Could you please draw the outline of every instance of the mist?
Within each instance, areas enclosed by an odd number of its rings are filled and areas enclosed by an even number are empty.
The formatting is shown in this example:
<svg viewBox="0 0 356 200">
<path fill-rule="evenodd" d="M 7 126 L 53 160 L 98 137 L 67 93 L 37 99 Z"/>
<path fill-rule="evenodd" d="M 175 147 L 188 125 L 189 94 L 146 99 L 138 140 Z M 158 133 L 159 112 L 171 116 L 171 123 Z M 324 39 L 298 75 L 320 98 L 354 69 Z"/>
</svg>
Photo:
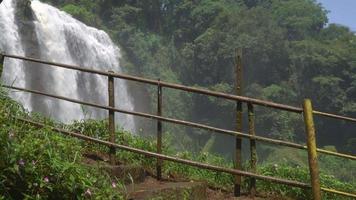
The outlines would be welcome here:
<svg viewBox="0 0 356 200">
<path fill-rule="evenodd" d="M 315 110 L 356 117 L 356 35 L 347 27 L 328 23 L 327 12 L 317 1 L 295 0 L 276 1 L 226 0 L 173 1 L 153 0 L 141 1 L 111 0 L 97 1 L 45 0 L 49 5 L 33 0 L 29 8 L 21 4 L 17 5 L 20 13 L 30 9 L 30 15 L 15 15 L 13 10 L 8 10 L 9 14 L 1 16 L 0 30 L 11 26 L 15 35 L 0 35 L 8 40 L 18 44 L 16 48 L 11 48 L 2 42 L 0 47 L 7 52 L 103 70 L 113 70 L 127 74 L 232 94 L 236 94 L 236 49 L 243 49 L 242 64 L 243 68 L 242 95 L 300 107 L 304 98 L 311 98 Z M 35 67 L 21 62 L 6 63 L 14 67 L 4 72 L 5 82 L 43 90 L 94 102 L 106 104 L 106 79 L 59 69 L 62 79 L 51 83 L 59 76 L 44 66 Z M 200 123 L 229 130 L 236 130 L 236 102 L 207 96 L 163 88 L 163 116 Z M 197 154 L 204 152 L 221 155 L 231 163 L 234 157 L 235 137 L 163 122 L 163 137 L 178 151 L 188 151 Z M 306 144 L 303 116 L 256 105 L 256 135 Z M 356 124 L 315 116 L 318 147 L 344 153 L 356 154 Z M 125 109 L 156 114 L 157 88 L 129 81 L 117 81 L 117 106 Z M 35 96 L 13 94 L 16 98 L 31 110 L 65 121 L 69 111 L 70 120 L 86 118 L 80 106 Z M 258 143 L 258 162 L 281 163 L 286 162 L 292 165 L 307 165 L 305 152 Z M 146 138 L 155 138 L 157 121 L 119 114 L 118 126 Z M 249 159 L 249 142 L 243 139 L 243 159 L 246 164 Z M 248 133 L 247 107 L 243 104 L 243 132 Z M 90 117 L 104 119 L 106 112 L 88 110 Z M 355 162 L 350 161 L 341 171 L 354 168 Z M 13 9 L 9 4 L 16 1 L 4 0 L 5 5 Z M 16 82 L 11 74 L 18 74 Z M 348 179 L 344 174 L 338 173 L 344 179 Z M 50 13 L 58 15 L 52 19 Z M 327 158 L 322 167 L 326 168 Z M 324 170 L 334 171 L 332 167 Z M 13 19 L 8 22 L 10 14 Z M 42 18 L 46 13 L 48 18 Z"/>
</svg>

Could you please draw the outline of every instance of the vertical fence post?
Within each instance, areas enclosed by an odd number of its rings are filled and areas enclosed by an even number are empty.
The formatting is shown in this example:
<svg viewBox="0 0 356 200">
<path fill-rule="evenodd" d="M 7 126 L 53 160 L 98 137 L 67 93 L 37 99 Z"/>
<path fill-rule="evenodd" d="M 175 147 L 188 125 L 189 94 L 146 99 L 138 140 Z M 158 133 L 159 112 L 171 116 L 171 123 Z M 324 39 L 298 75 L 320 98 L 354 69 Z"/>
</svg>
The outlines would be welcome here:
<svg viewBox="0 0 356 200">
<path fill-rule="evenodd" d="M 108 78 L 108 103 L 109 107 L 115 107 L 115 96 L 114 81 L 114 77 L 109 75 Z M 109 110 L 109 128 L 110 142 L 115 143 L 115 113 L 113 110 Z M 115 148 L 111 147 L 110 148 L 110 153 L 109 151 L 110 157 L 110 163 L 111 165 L 115 165 L 115 156 L 116 152 Z M 113 71 L 109 71 L 109 73 L 114 73 Z"/>
<path fill-rule="evenodd" d="M 162 124 L 161 120 L 157 120 L 157 153 L 160 154 L 162 153 Z M 162 115 L 162 87 L 160 84 L 160 82 L 158 82 L 157 93 L 157 115 L 160 116 Z M 157 158 L 156 170 L 157 176 L 157 180 L 161 180 L 162 178 L 162 159 Z M 157 80 L 160 81 L 160 80 L 161 79 Z"/>
<path fill-rule="evenodd" d="M 242 49 L 238 49 L 236 53 L 236 68 L 235 72 L 236 80 L 236 91 L 237 95 L 241 95 L 242 93 Z M 241 161 L 241 153 L 242 140 L 240 137 L 236 136 L 235 147 L 235 167 L 237 170 L 241 170 L 242 166 Z M 236 131 L 241 132 L 242 130 L 242 103 L 241 101 L 237 101 L 236 106 Z M 241 178 L 240 174 L 235 176 L 234 195 L 237 197 L 241 195 Z"/>
<path fill-rule="evenodd" d="M 251 172 L 256 173 L 256 164 L 257 160 L 256 145 L 256 140 L 251 138 L 250 141 L 250 164 Z M 249 133 L 251 136 L 255 136 L 255 119 L 254 108 L 252 103 L 248 103 L 248 119 Z M 250 181 L 250 194 L 253 198 L 255 196 L 256 192 L 256 180 L 255 178 L 251 178 Z"/>
<path fill-rule="evenodd" d="M 3 70 L 5 57 L 0 51 L 0 78 L 1 78 Z"/>
<path fill-rule="evenodd" d="M 312 105 L 310 99 L 305 99 L 303 105 L 303 113 L 307 136 L 307 142 L 308 154 L 309 168 L 311 180 L 312 191 L 314 200 L 321 200 L 321 192 L 319 176 L 319 172 L 317 158 L 315 130 L 313 118 L 313 114 Z"/>
</svg>

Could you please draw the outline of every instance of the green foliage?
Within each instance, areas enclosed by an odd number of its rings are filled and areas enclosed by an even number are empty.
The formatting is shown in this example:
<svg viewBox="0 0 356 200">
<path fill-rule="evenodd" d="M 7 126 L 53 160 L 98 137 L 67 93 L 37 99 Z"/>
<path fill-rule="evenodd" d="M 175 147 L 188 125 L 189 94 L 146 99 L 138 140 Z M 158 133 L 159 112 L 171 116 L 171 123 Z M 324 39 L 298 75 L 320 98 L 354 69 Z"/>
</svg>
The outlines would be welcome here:
<svg viewBox="0 0 356 200">
<path fill-rule="evenodd" d="M 139 137 L 140 136 L 135 136 L 130 133 L 127 132 L 123 134 L 123 136 L 119 142 L 121 144 L 152 152 L 156 152 L 156 145 L 148 138 L 144 139 Z M 156 165 L 155 164 L 156 159 L 155 159 L 145 156 L 138 154 L 125 151 L 118 151 L 117 153 L 117 157 L 122 161 L 126 163 L 135 164 L 146 167 L 147 168 L 151 168 Z"/>
<path fill-rule="evenodd" d="M 276 164 L 272 165 L 267 165 L 259 168 L 259 173 L 269 176 L 284 178 L 291 180 L 295 180 L 303 182 L 307 182 L 309 180 L 309 176 L 308 172 L 305 168 L 297 167 L 290 167 L 287 165 L 281 165 Z M 284 196 L 296 197 L 299 199 L 310 199 L 311 193 L 310 191 L 305 191 L 301 189 L 297 188 L 292 188 L 288 186 L 284 185 L 276 184 L 270 182 L 264 181 L 257 181 L 257 190 L 267 191 L 271 192 L 275 192 L 277 194 L 281 194 Z"/>
<path fill-rule="evenodd" d="M 302 182 L 309 182 L 309 172 L 308 168 L 298 166 L 296 167 L 291 167 L 287 165 L 283 164 L 284 165 L 273 164 L 275 165 L 267 165 L 263 166 L 258 169 L 259 173 L 270 176 L 285 178 L 290 180 L 294 180 Z M 273 192 L 277 194 L 282 194 L 283 196 L 287 196 L 299 199 L 310 199 L 311 195 L 311 191 L 307 191 L 297 188 L 292 188 L 288 186 L 273 183 L 265 181 L 258 181 L 257 184 L 258 188 L 256 189 L 259 190 Z M 323 174 L 321 174 L 320 177 L 322 187 L 328 188 L 332 188 L 344 191 L 350 192 L 352 193 L 355 189 L 355 185 L 350 184 L 341 182 L 335 179 L 335 177 Z M 333 194 L 322 192 L 323 199 L 337 200 L 335 199 L 348 199 L 348 198 Z"/>
<path fill-rule="evenodd" d="M 217 188 L 228 189 L 232 189 L 234 179 L 231 175 L 219 172 L 215 172 L 210 170 L 206 170 L 181 164 L 171 162 L 165 163 L 163 168 L 165 173 L 168 174 L 168 178 L 186 178 L 192 180 L 205 181 L 211 186 Z M 181 152 L 176 154 L 173 156 L 181 158 L 219 166 L 223 167 L 232 168 L 232 163 L 225 161 L 222 157 L 207 153 L 202 153 L 198 155 L 194 155 L 189 152 Z"/>
<path fill-rule="evenodd" d="M 356 162 L 352 160 L 337 157 L 323 154 L 318 155 L 319 166 L 320 170 L 325 174 L 332 175 L 338 180 L 342 181 L 346 183 L 355 184 L 356 182 L 355 176 L 353 170 L 356 166 Z M 292 166 L 307 167 L 307 161 L 308 159 L 306 150 L 298 150 L 286 147 L 282 147 L 276 148 L 277 147 L 267 146 L 264 145 L 259 147 L 262 151 L 266 151 L 266 150 L 270 151 L 269 155 L 261 163 L 270 163 L 284 165 Z M 323 148 L 330 151 L 335 151 L 335 146 L 327 146 Z"/>
<path fill-rule="evenodd" d="M 7 199 L 105 199 L 109 198 L 122 199 L 122 193 L 117 189 L 111 188 L 112 181 L 108 175 L 93 168 L 86 167 L 81 164 L 82 146 L 78 140 L 60 135 L 52 131 L 47 128 L 39 129 L 16 120 L 12 119 L 9 114 L 24 117 L 27 115 L 19 105 L 8 98 L 6 94 L 2 93 L 0 103 L 1 109 L 0 122 L 1 126 L 0 133 L 0 193 Z"/>
<path fill-rule="evenodd" d="M 81 164 L 83 152 L 99 152 L 108 151 L 105 148 L 75 139 L 69 136 L 64 136 L 52 131 L 47 127 L 40 129 L 13 119 L 9 115 L 9 110 L 14 116 L 29 117 L 21 106 L 7 97 L 7 94 L 2 91 L 0 105 L 1 110 L 0 120 L 1 124 L 0 135 L 0 191 L 4 198 L 49 199 L 123 199 L 122 191 L 112 187 L 112 180 L 104 171 L 91 167 L 86 167 Z M 303 161 L 307 159 L 305 151 L 292 151 L 287 148 L 277 149 L 271 148 L 270 158 L 258 165 L 258 174 L 309 183 L 309 173 Z M 336 189 L 349 192 L 355 191 L 356 183 L 353 175 L 348 173 L 354 168 L 355 162 L 342 160 L 329 156 L 320 156 L 321 176 L 321 182 L 323 187 Z M 163 169 L 166 177 L 178 179 L 183 178 L 191 180 L 205 181 L 212 187 L 231 190 L 233 185 L 233 176 L 223 173 L 211 171 L 172 162 L 163 161 Z M 82 132 L 89 136 L 104 140 L 108 138 L 107 122 L 94 120 L 78 121 L 70 125 L 55 124 L 52 120 L 36 116 L 30 119 L 43 122 L 50 126 L 58 126 L 73 131 Z M 164 142 L 163 154 L 223 167 L 233 168 L 232 162 L 223 157 L 205 152 L 196 154 L 186 151 L 178 153 L 171 144 L 175 141 L 168 137 Z M 258 191 L 266 191 L 276 194 L 301 199 L 310 199 L 310 192 L 296 188 L 259 180 L 257 183 Z M 155 151 L 155 143 L 152 138 L 141 138 L 119 129 L 117 133 L 117 143 L 153 152 Z M 155 159 L 121 150 L 117 150 L 117 157 L 122 162 L 143 166 L 147 169 L 153 171 L 157 159 Z M 323 199 L 345 199 L 338 195 L 323 193 Z M 247 187 L 249 178 L 245 178 L 243 184 Z M 243 168 L 248 169 L 248 163 Z M 335 176 L 324 174 L 332 174 L 333 171 Z M 292 160 L 290 154 L 294 155 Z"/>
<path fill-rule="evenodd" d="M 326 174 L 330 175 L 330 176 L 347 183 L 353 184 L 354 186 L 355 188 L 356 181 L 356 176 L 354 170 L 352 170 L 356 168 L 356 161 L 352 160 L 344 159 L 332 156 L 323 155 L 319 155 L 319 165 L 321 170 Z M 356 188 L 352 189 L 356 190 Z"/>
<path fill-rule="evenodd" d="M 300 106 L 303 98 L 308 97 L 312 99 L 315 107 L 324 111 L 352 115 L 356 113 L 355 93 L 356 87 L 355 77 L 356 61 L 356 36 L 347 28 L 332 24 L 325 26 L 328 20 L 326 10 L 314 0 L 242 0 L 238 1 L 222 0 L 175 1 L 159 0 L 137 1 L 120 1 L 106 0 L 100 1 L 78 0 L 47 0 L 69 12 L 75 17 L 87 23 L 108 31 L 124 52 L 123 67 L 129 73 L 146 77 L 205 88 L 209 88 L 234 94 L 235 77 L 234 73 L 236 48 L 243 48 L 244 81 L 244 94 L 254 97 Z M 164 115 L 202 122 L 216 126 L 232 128 L 233 125 L 225 125 L 229 121 L 233 121 L 234 104 L 211 98 L 187 95 L 168 90 L 164 92 Z M 257 117 L 261 132 L 282 139 L 300 141 L 301 137 L 297 133 L 301 132 L 300 120 L 298 116 L 267 111 L 262 111 L 262 117 Z M 335 145 L 338 151 L 352 152 L 356 149 L 347 145 L 353 132 L 356 128 L 323 120 L 317 122 L 317 129 L 325 134 L 319 140 L 322 145 Z M 148 89 L 149 108 L 155 112 L 155 89 Z M 210 135 L 203 136 L 198 130 L 192 130 L 192 141 L 198 138 L 208 142 Z M 338 141 L 330 140 L 335 130 L 345 130 Z M 167 126 L 170 132 L 184 133 L 185 130 Z"/>
<path fill-rule="evenodd" d="M 127 73 L 178 83 L 230 93 L 235 93 L 235 56 L 237 48 L 243 48 L 244 84 L 244 94 L 255 97 L 293 105 L 300 106 L 303 98 L 312 98 L 315 109 L 352 116 L 356 115 L 356 36 L 348 28 L 333 24 L 326 26 L 327 20 L 325 9 L 314 0 L 241 0 L 237 1 L 225 0 L 218 1 L 214 0 L 155 0 L 137 1 L 125 0 L 121 1 L 111 0 L 92 1 L 88 0 L 46 0 L 68 12 L 85 23 L 106 30 L 121 47 L 124 55 L 121 62 Z M 210 125 L 233 129 L 235 103 L 198 95 L 193 95 L 166 89 L 163 91 L 164 101 L 164 116 L 203 122 Z M 266 135 L 281 139 L 304 143 L 302 118 L 300 115 L 266 109 L 256 108 L 257 135 Z M 338 151 L 356 154 L 354 134 L 356 127 L 349 124 L 316 118 L 317 138 L 318 146 L 333 145 Z M 168 143 L 179 149 L 201 151 L 200 143 L 204 143 L 204 152 L 222 146 L 219 139 L 196 129 L 179 128 L 167 125 L 165 134 L 169 135 Z M 267 166 L 261 168 L 260 173 L 288 176 L 307 181 L 302 160 L 306 155 L 281 153 L 271 148 L 266 148 L 265 159 L 279 164 L 278 168 Z M 326 173 L 336 172 L 335 177 L 354 184 L 355 175 L 350 173 L 354 167 L 354 163 L 321 156 L 320 165 Z M 231 178 L 179 165 L 168 166 L 168 173 L 178 172 L 195 177 L 205 177 L 209 180 L 230 185 Z M 106 122 L 82 121 L 67 127 L 69 130 L 84 131 L 89 135 L 105 139 L 108 135 L 105 126 Z M 119 131 L 120 136 L 118 141 L 149 150 L 154 150 L 152 142 L 148 142 Z M 273 185 L 265 183 L 261 187 L 269 188 L 280 193 L 295 196 L 308 197 L 299 190 Z M 148 166 L 155 160 L 119 151 L 118 156 L 123 159 L 137 160 Z M 148 88 L 149 110 L 154 114 L 156 103 L 156 88 Z M 24 115 L 20 105 L 10 103 L 3 108 L 14 114 Z M 329 177 L 323 177 L 326 185 L 349 188 L 349 184 L 343 185 Z M 87 150 L 105 150 L 106 148 L 79 142 Z M 206 161 L 198 155 L 183 153 L 179 156 Z M 276 154 L 291 160 L 286 167 L 283 159 L 270 159 Z M 36 119 L 55 125 L 52 121 L 37 117 Z M 174 156 L 176 149 L 166 150 L 164 150 Z M 289 164 L 300 167 L 292 171 Z M 337 132 L 338 140 L 334 140 Z M 224 155 L 229 154 L 224 149 Z"/>
<path fill-rule="evenodd" d="M 103 121 L 99 121 L 90 119 L 89 120 L 75 121 L 71 124 L 65 127 L 67 129 L 70 131 L 82 133 L 88 136 L 96 138 L 103 140 L 108 140 L 109 136 L 108 125 L 107 121 L 101 120 Z M 103 145 L 88 143 L 85 141 L 81 141 L 81 146 L 84 147 L 86 151 L 107 151 L 108 149 L 109 148 L 103 146 Z"/>
<path fill-rule="evenodd" d="M 83 7 L 74 5 L 72 4 L 67 4 L 61 9 L 64 11 L 70 14 L 74 17 L 77 18 L 85 23 L 93 25 L 97 22 L 95 22 L 96 18 L 95 15 L 90 12 Z"/>
<path fill-rule="evenodd" d="M 302 150 L 297 150 L 289 148 L 271 148 L 272 151 L 263 163 L 263 167 L 259 169 L 264 174 L 309 183 L 309 175 L 307 159 L 307 152 Z M 356 162 L 351 160 L 339 158 L 334 156 L 319 154 L 319 166 L 321 174 L 320 178 L 322 187 L 327 188 L 331 188 L 343 191 L 353 192 L 356 188 L 355 175 L 353 174 L 353 170 L 356 166 Z M 306 199 L 309 194 L 304 194 L 305 192 L 299 189 L 291 189 L 284 186 L 280 186 L 263 181 L 261 184 L 261 189 L 267 191 L 273 191 L 280 194 Z M 325 199 L 341 199 L 343 197 L 327 193 L 323 193 Z M 329 150 L 334 147 L 325 147 Z"/>
<path fill-rule="evenodd" d="M 317 34 L 324 26 L 327 22 L 327 18 L 325 10 L 321 6 L 321 4 L 317 4 L 315 0 L 304 0 L 296 1 L 292 0 L 282 1 L 278 0 L 274 0 L 271 5 L 271 9 L 273 14 L 280 26 L 285 27 L 288 31 L 288 37 L 293 40 L 303 38 L 307 36 Z"/>
</svg>

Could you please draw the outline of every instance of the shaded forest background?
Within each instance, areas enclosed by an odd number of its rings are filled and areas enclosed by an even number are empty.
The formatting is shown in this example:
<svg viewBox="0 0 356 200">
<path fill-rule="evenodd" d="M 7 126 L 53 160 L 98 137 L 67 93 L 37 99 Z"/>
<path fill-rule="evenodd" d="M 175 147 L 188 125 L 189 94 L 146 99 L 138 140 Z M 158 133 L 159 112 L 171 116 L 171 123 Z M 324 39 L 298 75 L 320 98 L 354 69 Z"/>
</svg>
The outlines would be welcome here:
<svg viewBox="0 0 356 200">
<path fill-rule="evenodd" d="M 235 93 L 234 61 L 237 48 L 243 48 L 244 81 L 243 90 L 244 95 L 292 105 L 300 106 L 305 97 L 311 98 L 315 109 L 345 115 L 356 116 L 356 36 L 349 28 L 333 24 L 328 24 L 327 11 L 313 0 L 137 0 L 45 0 L 87 24 L 105 30 L 120 47 L 123 54 L 122 66 L 127 73 L 157 79 L 229 93 Z M 234 129 L 235 103 L 228 101 L 164 89 L 164 116 L 190 120 L 228 129 Z M 304 143 L 304 126 L 300 115 L 277 111 L 270 109 L 258 108 L 256 112 L 257 134 L 296 142 Z M 316 117 L 319 146 L 347 153 L 356 154 L 356 124 Z M 189 145 L 198 151 L 209 149 L 221 151 L 222 147 L 233 146 L 233 138 L 219 138 L 199 130 L 165 125 L 167 131 L 176 136 L 176 143 L 182 147 Z M 148 103 L 147 109 L 155 114 L 155 88 L 145 88 Z M 190 132 L 183 137 L 178 134 Z"/>
</svg>

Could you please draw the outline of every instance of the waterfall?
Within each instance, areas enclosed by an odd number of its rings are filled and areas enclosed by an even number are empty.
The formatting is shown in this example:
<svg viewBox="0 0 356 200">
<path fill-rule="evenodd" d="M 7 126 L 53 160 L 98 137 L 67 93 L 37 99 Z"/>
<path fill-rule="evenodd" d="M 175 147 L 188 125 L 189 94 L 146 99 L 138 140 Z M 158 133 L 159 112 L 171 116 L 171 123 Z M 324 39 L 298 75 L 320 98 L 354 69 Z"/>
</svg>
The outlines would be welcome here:
<svg viewBox="0 0 356 200">
<path fill-rule="evenodd" d="M 0 5 L 0 26 L 1 36 L 0 49 L 8 53 L 36 57 L 49 61 L 71 64 L 104 71 L 122 72 L 120 65 L 120 49 L 113 43 L 108 35 L 103 31 L 87 26 L 63 12 L 49 5 L 36 0 L 31 2 L 33 20 L 24 21 L 15 15 L 15 2 L 11 0 L 4 0 L 4 5 Z M 39 90 L 50 93 L 104 105 L 108 103 L 107 84 L 107 77 L 70 70 L 25 62 L 6 61 L 5 66 L 3 80 L 7 84 L 12 83 L 16 86 Z M 51 98 L 34 95 L 14 95 L 14 98 L 19 100 L 29 111 L 40 112 L 64 122 L 86 118 L 94 118 L 99 119 L 106 118 L 108 112 L 101 110 Z M 116 107 L 132 111 L 134 107 L 128 93 L 126 82 L 115 78 L 115 85 Z M 126 129 L 133 131 L 135 127 L 133 116 L 116 114 L 118 124 Z"/>
<path fill-rule="evenodd" d="M 15 2 L 8 0 L 6 0 L 0 4 L 0 51 L 5 51 L 8 53 L 19 55 L 24 55 L 23 47 L 20 41 L 20 36 L 18 32 L 18 28 L 15 22 Z M 16 85 L 20 87 L 25 87 L 25 82 L 23 65 L 22 61 L 16 60 L 10 60 L 6 59 L 4 64 L 11 67 L 4 67 L 2 77 L 8 77 L 4 79 L 4 83 L 8 84 L 12 84 L 16 82 Z M 28 104 L 30 96 L 29 94 L 21 93 L 12 93 L 11 96 L 20 102 L 26 107 L 31 106 Z"/>
</svg>

